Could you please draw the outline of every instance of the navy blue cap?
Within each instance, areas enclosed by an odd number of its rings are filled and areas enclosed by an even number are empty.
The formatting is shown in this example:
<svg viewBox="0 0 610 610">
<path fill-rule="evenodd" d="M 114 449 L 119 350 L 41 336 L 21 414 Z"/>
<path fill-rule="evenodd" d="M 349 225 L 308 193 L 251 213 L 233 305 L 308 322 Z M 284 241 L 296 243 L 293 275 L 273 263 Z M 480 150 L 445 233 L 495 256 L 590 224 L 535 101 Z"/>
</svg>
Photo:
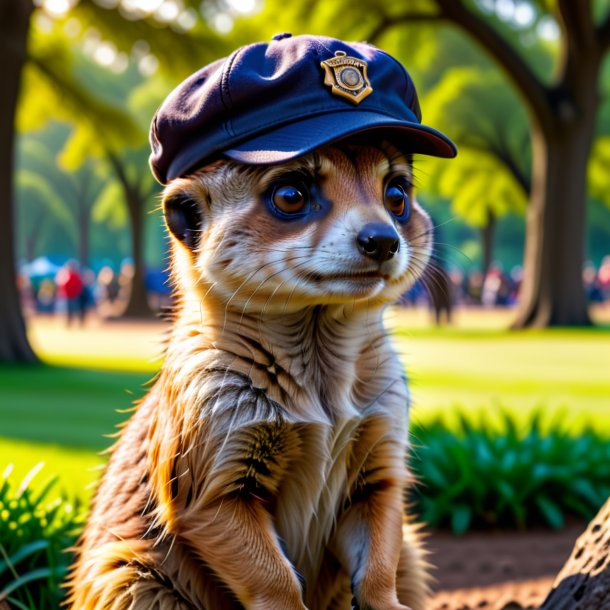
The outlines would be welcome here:
<svg viewBox="0 0 610 610">
<path fill-rule="evenodd" d="M 414 84 L 404 67 L 390 55 L 366 43 L 349 43 L 326 37 L 280 34 L 269 43 L 258 43 L 239 48 L 229 56 L 204 67 L 181 83 L 165 100 L 153 119 L 150 135 L 152 149 L 150 164 L 155 177 L 163 184 L 194 171 L 221 155 L 249 164 L 274 164 L 298 157 L 326 144 L 363 132 L 381 131 L 405 152 L 447 157 L 456 156 L 456 147 L 446 135 L 421 123 L 421 114 Z"/>
</svg>

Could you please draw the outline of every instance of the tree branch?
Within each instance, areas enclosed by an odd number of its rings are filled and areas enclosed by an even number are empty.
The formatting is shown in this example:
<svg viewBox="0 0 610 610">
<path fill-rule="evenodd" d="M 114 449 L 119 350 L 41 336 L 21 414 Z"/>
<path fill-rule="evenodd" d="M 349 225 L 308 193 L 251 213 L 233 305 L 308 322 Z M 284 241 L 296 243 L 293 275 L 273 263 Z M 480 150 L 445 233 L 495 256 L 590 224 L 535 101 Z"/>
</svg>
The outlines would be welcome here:
<svg viewBox="0 0 610 610">
<path fill-rule="evenodd" d="M 586 47 L 595 42 L 595 27 L 593 22 L 591 4 L 591 0 L 558 0 L 557 4 L 559 16 L 567 36 L 575 45 L 575 50 L 582 50 Z"/>
<path fill-rule="evenodd" d="M 491 151 L 512 175 L 522 189 L 526 198 L 529 198 L 531 189 L 531 181 L 530 177 L 526 175 L 518 165 L 513 157 L 504 147 L 492 145 L 490 149 Z"/>
<path fill-rule="evenodd" d="M 527 101 L 538 123 L 544 124 L 548 115 L 547 89 L 509 43 L 482 18 L 467 8 L 462 0 L 435 0 L 441 10 L 440 17 L 460 27 L 474 38 L 504 69 L 510 78 Z"/>
<path fill-rule="evenodd" d="M 132 186 L 128 178 L 123 164 L 117 154 L 112 151 L 109 147 L 105 147 L 106 155 L 117 176 L 117 177 L 123 188 L 126 194 L 130 194 L 133 190 Z"/>
<path fill-rule="evenodd" d="M 531 182 L 528 176 L 522 172 L 510 154 L 505 149 L 485 141 L 478 143 L 475 139 L 471 139 L 460 144 L 461 148 L 467 148 L 472 151 L 487 155 L 492 155 L 499 163 L 505 167 L 514 178 L 517 183 L 521 188 L 526 198 L 529 198 L 531 187 Z"/>
<path fill-rule="evenodd" d="M 375 43 L 386 31 L 395 26 L 409 23 L 438 21 L 440 18 L 440 14 L 420 12 L 410 12 L 395 16 L 383 15 L 380 22 L 374 28 L 367 38 L 370 43 Z"/>
</svg>

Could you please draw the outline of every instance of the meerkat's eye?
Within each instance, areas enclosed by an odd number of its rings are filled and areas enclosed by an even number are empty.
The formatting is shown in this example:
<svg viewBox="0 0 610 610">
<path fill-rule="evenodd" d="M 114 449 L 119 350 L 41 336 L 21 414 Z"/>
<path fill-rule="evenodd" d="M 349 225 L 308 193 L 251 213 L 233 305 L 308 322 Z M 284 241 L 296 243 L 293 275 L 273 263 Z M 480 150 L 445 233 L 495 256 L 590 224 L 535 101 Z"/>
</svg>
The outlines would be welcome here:
<svg viewBox="0 0 610 610">
<path fill-rule="evenodd" d="M 278 212 L 280 216 L 299 216 L 303 215 L 308 211 L 310 203 L 310 193 L 309 189 L 305 183 L 299 180 L 281 181 L 272 186 L 270 193 L 270 201 L 273 207 L 274 211 Z"/>
<path fill-rule="evenodd" d="M 406 178 L 401 176 L 393 178 L 388 182 L 385 188 L 384 199 L 384 204 L 387 210 L 400 222 L 406 222 L 410 216 L 411 207 L 408 192 L 410 186 Z"/>
</svg>

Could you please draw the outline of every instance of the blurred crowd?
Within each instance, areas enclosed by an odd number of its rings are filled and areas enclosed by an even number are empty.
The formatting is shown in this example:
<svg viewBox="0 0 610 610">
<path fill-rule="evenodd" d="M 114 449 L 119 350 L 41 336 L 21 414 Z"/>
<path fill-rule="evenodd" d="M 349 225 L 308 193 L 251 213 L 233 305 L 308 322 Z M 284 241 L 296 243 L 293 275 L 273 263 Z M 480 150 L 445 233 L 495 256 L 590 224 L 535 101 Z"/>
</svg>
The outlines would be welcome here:
<svg viewBox="0 0 610 610">
<path fill-rule="evenodd" d="M 84 269 L 74 260 L 69 260 L 62 266 L 56 266 L 44 257 L 20 268 L 19 279 L 23 305 L 26 313 L 60 313 L 65 315 L 68 325 L 75 323 L 84 323 L 87 315 L 93 312 L 103 317 L 113 317 L 122 313 L 130 293 L 134 271 L 131 261 L 124 261 L 118 271 L 110 265 L 103 266 L 96 272 L 91 269 Z M 430 266 L 424 279 L 416 284 L 401 300 L 402 305 L 427 305 L 434 309 L 439 323 L 443 317 L 447 321 L 451 321 L 451 309 L 456 306 L 510 307 L 517 302 L 523 274 L 522 267 L 515 267 L 506 273 L 500 263 L 493 263 L 485 275 L 477 271 L 466 273 L 456 268 L 448 272 L 435 265 Z M 597 269 L 591 262 L 587 262 L 583 270 L 583 281 L 590 303 L 610 302 L 610 255 L 607 255 Z M 170 289 L 166 272 L 161 271 L 147 271 L 145 281 L 149 304 L 154 311 L 170 304 Z"/>
<path fill-rule="evenodd" d="M 506 272 L 500 263 L 493 263 L 485 275 L 479 271 L 466 273 L 458 269 L 453 269 L 448 272 L 437 266 L 430 266 L 425 277 L 411 290 L 403 296 L 402 304 L 409 305 L 427 304 L 444 311 L 450 319 L 450 308 L 456 306 L 509 307 L 517 303 L 523 275 L 522 267 L 516 266 Z M 592 262 L 588 261 L 583 268 L 583 284 L 590 303 L 610 303 L 610 255 L 604 257 L 598 269 Z"/>
<path fill-rule="evenodd" d="M 56 266 L 44 256 L 27 265 L 22 265 L 18 275 L 18 279 L 23 308 L 26 313 L 49 314 L 60 314 L 65 316 L 68 325 L 84 323 L 88 315 L 93 314 L 103 317 L 114 317 L 120 314 L 125 307 L 131 291 L 134 269 L 131 261 L 124 261 L 117 271 L 110 265 L 104 265 L 97 272 L 88 268 L 82 268 L 76 260 L 69 260 L 61 266 Z M 167 274 L 161 271 L 151 271 L 146 274 L 146 290 L 150 305 L 153 310 L 159 310 L 169 300 L 171 291 L 167 279 Z"/>
</svg>

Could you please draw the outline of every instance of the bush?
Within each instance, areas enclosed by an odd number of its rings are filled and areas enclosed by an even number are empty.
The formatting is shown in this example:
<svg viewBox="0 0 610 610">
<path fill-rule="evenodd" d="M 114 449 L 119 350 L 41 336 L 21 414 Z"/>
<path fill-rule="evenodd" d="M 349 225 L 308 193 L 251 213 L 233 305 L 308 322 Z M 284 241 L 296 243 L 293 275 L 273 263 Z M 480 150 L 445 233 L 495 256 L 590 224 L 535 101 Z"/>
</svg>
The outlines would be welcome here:
<svg viewBox="0 0 610 610">
<path fill-rule="evenodd" d="M 71 553 L 67 551 L 75 542 L 83 521 L 83 513 L 78 502 L 70 501 L 65 495 L 53 492 L 57 482 L 57 477 L 50 480 L 36 490 L 30 484 L 41 468 L 41 463 L 29 473 L 17 488 L 10 479 L 12 467 L 8 467 L 0 479 L 0 603 L 6 599 L 12 608 L 22 610 L 47 610 L 59 608 L 63 594 L 61 586 L 72 558 Z"/>
<path fill-rule="evenodd" d="M 610 495 L 610 441 L 589 428 L 574 436 L 556 419 L 541 427 L 541 413 L 536 413 L 522 428 L 516 424 L 514 417 L 505 412 L 501 416 L 501 430 L 483 419 L 476 424 L 460 416 L 458 425 L 449 428 L 439 420 L 427 425 L 415 425 L 412 430 L 412 449 L 410 466 L 417 480 L 411 498 L 421 519 L 434 526 L 449 527 L 456 533 L 462 533 L 471 527 L 524 527 L 543 524 L 560 529 L 568 515 L 576 515 L 590 520 Z"/>
</svg>

